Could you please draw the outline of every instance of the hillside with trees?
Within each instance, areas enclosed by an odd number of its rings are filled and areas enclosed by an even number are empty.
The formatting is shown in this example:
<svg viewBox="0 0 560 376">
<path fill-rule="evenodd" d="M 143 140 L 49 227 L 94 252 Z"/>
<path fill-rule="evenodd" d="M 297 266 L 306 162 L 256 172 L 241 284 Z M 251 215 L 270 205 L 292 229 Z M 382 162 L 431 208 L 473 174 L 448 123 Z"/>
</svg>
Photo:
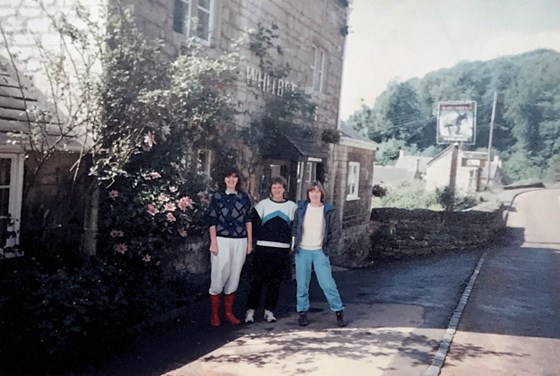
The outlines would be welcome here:
<svg viewBox="0 0 560 376">
<path fill-rule="evenodd" d="M 489 138 L 493 97 L 496 90 L 498 96 L 492 146 L 504 161 L 504 167 L 508 175 L 515 181 L 531 179 L 542 179 L 548 181 L 560 181 L 560 52 L 541 49 L 517 55 L 503 57 L 488 61 L 462 62 L 453 67 L 432 72 L 421 78 L 416 78 L 401 82 L 392 82 L 382 94 L 378 96 L 372 108 L 365 105 L 345 120 L 356 128 L 367 131 L 370 138 L 380 144 L 378 162 L 389 164 L 397 157 L 400 147 L 415 154 L 434 155 L 445 146 L 436 144 L 436 110 L 438 101 L 451 101 L 472 100 L 477 102 L 476 141 L 471 150 L 487 150 Z"/>
</svg>

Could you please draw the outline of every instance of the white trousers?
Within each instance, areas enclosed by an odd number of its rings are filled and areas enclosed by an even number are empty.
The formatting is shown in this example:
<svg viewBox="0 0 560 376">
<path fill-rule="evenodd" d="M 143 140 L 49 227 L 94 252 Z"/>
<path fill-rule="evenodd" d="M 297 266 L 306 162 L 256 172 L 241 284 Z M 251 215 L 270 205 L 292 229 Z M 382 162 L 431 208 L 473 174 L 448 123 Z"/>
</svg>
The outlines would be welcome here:
<svg viewBox="0 0 560 376">
<path fill-rule="evenodd" d="M 217 256 L 211 253 L 211 280 L 209 292 L 212 295 L 217 295 L 222 293 L 227 294 L 233 293 L 237 290 L 239 283 L 241 271 L 246 258 L 247 238 L 231 238 L 217 237 L 218 252 Z"/>
</svg>

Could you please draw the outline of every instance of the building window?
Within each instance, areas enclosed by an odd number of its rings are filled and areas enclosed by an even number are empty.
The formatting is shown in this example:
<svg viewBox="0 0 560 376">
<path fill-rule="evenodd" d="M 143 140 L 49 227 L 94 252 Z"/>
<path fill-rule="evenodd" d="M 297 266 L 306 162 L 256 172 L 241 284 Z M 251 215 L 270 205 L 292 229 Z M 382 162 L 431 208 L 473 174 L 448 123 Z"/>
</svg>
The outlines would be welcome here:
<svg viewBox="0 0 560 376">
<path fill-rule="evenodd" d="M 206 43 L 210 43 L 213 15 L 213 0 L 175 0 L 174 7 L 173 30 L 178 33 L 185 35 L 188 38 L 193 36 Z"/>
<path fill-rule="evenodd" d="M 324 72 L 325 66 L 325 51 L 317 46 L 313 46 L 312 49 L 313 56 L 312 57 L 311 71 L 312 79 L 312 86 L 314 91 L 319 92 L 323 91 Z"/>
<path fill-rule="evenodd" d="M 360 162 L 349 162 L 348 165 L 347 193 L 346 200 L 355 200 L 359 199 L 358 192 L 359 184 L 360 166 Z"/>
<path fill-rule="evenodd" d="M 12 257 L 22 255 L 17 250 L 18 239 L 21 210 L 23 175 L 23 154 L 18 154 L 0 153 L 0 258 L 7 257 Z"/>
<path fill-rule="evenodd" d="M 315 162 L 303 161 L 299 161 L 297 167 L 297 183 L 296 200 L 302 200 L 307 199 L 306 189 L 308 188 L 311 183 L 317 180 L 317 171 L 319 163 Z"/>
<path fill-rule="evenodd" d="M 207 149 L 199 149 L 197 155 L 197 173 L 201 175 L 210 176 L 211 162 L 211 151 Z"/>
</svg>

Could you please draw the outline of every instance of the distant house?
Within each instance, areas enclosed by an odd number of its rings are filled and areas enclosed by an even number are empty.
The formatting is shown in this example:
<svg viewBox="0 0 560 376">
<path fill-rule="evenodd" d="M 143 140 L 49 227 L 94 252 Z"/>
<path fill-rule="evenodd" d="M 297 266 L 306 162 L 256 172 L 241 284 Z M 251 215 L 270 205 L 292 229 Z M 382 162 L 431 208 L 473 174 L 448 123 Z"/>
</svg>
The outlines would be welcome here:
<svg viewBox="0 0 560 376">
<path fill-rule="evenodd" d="M 402 149 L 399 153 L 399 157 L 394 166 L 390 166 L 374 165 L 374 172 L 373 185 L 398 185 L 405 182 L 420 181 L 422 180 L 426 172 L 427 164 L 432 158 L 428 157 L 414 156 L 407 156 Z"/>
<path fill-rule="evenodd" d="M 413 178 L 416 180 L 421 180 L 426 173 L 428 162 L 433 159 L 430 157 L 426 157 L 409 155 L 405 155 L 404 149 L 399 151 L 399 157 L 396 162 L 395 165 L 396 168 L 402 168 L 409 172 L 414 173 Z"/>
<path fill-rule="evenodd" d="M 501 165 L 501 160 L 496 155 L 488 165 L 487 160 L 487 152 L 481 152 L 467 151 L 460 148 L 457 151 L 457 166 L 455 180 L 455 187 L 456 191 L 465 193 L 472 192 L 480 192 L 486 185 L 493 186 L 497 186 L 502 185 L 505 177 Z M 428 163 L 425 177 L 427 190 L 434 190 L 437 188 L 442 188 L 450 184 L 450 177 L 454 145 L 451 145 L 441 152 Z"/>
</svg>

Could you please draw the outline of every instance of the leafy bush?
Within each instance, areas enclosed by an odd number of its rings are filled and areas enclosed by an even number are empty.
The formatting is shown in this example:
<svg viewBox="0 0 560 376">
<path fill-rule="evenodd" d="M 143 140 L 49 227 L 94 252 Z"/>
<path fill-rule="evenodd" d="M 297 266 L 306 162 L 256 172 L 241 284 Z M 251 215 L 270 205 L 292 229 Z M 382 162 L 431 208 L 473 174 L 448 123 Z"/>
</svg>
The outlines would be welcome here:
<svg viewBox="0 0 560 376">
<path fill-rule="evenodd" d="M 447 186 L 442 189 L 436 188 L 436 200 L 442 207 L 446 211 L 459 211 L 473 207 L 477 205 L 481 201 L 477 197 L 470 195 L 460 195 L 451 190 L 449 186 Z"/>
<path fill-rule="evenodd" d="M 423 183 L 417 182 L 404 182 L 396 186 L 388 186 L 386 189 L 386 194 L 380 198 L 380 207 L 390 207 L 408 209 L 418 209 L 416 208 L 432 209 L 437 206 L 434 192 L 427 192 Z M 374 203 L 378 200 L 374 199 Z"/>
<path fill-rule="evenodd" d="M 442 189 L 438 189 L 434 192 L 429 192 L 425 190 L 425 185 L 421 182 L 403 182 L 398 185 L 383 187 L 385 190 L 385 195 L 378 198 L 373 199 L 374 206 L 381 207 L 389 207 L 407 209 L 420 209 L 441 210 L 441 208 L 448 211 L 459 210 L 463 210 L 478 205 L 481 199 L 471 195 L 456 195 L 447 187 Z M 378 186 L 377 189 L 382 188 Z"/>
<path fill-rule="evenodd" d="M 41 265 L 36 259 L 14 268 L 0 277 L 0 336 L 0 361 L 5 365 L 28 368 L 38 364 L 54 369 L 79 365 L 107 355 L 109 351 L 125 343 L 126 337 L 123 330 L 168 310 L 174 300 L 161 281 L 158 267 L 137 257 L 130 259 L 118 254 L 108 258 L 96 258 L 83 261 L 81 265 L 62 265 L 55 269 Z"/>
<path fill-rule="evenodd" d="M 108 255 L 117 253 L 130 257 L 139 256 L 147 262 L 157 263 L 169 248 L 175 246 L 188 236 L 202 232 L 204 225 L 203 216 L 208 202 L 205 185 L 201 177 L 191 173 L 183 178 L 169 168 L 150 171 L 142 170 L 127 177 L 120 178 L 110 189 L 106 190 L 100 206 L 102 220 L 100 224 L 100 250 Z"/>
</svg>

